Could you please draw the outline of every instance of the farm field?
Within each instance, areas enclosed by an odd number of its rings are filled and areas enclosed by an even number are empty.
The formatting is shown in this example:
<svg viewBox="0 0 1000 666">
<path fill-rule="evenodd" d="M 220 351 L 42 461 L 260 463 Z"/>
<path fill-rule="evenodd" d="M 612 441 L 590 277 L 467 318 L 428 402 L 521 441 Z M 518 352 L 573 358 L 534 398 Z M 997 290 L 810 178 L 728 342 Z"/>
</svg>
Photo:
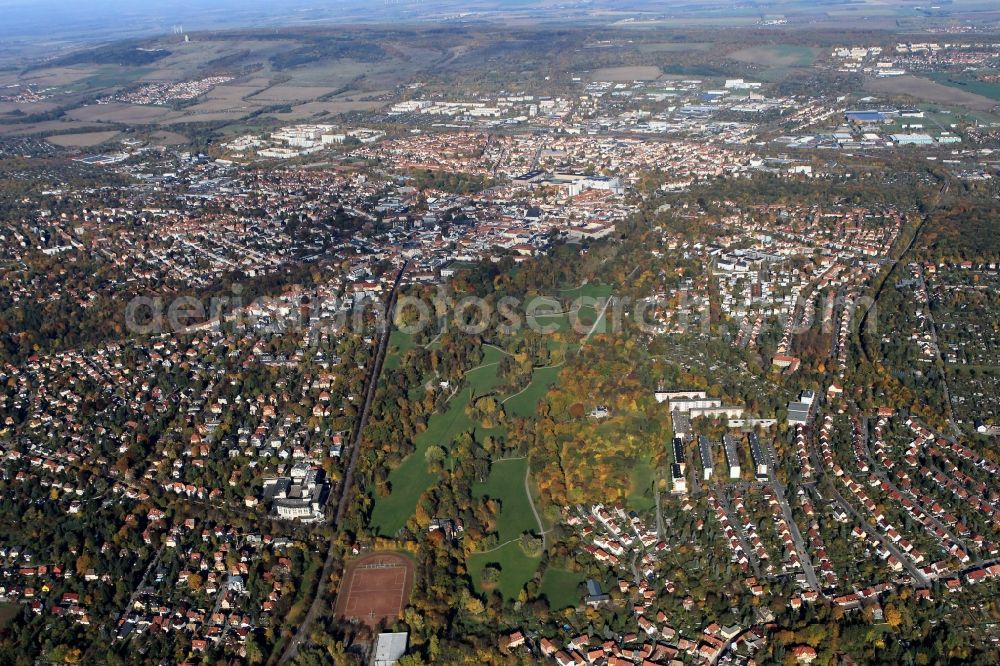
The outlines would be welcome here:
<svg viewBox="0 0 1000 666">
<path fill-rule="evenodd" d="M 754 15 L 740 16 L 735 15 L 718 17 L 711 16 L 697 17 L 674 16 L 667 19 L 650 19 L 638 20 L 630 18 L 616 21 L 612 25 L 617 28 L 635 29 L 654 28 L 658 27 L 667 28 L 705 27 L 728 28 L 753 25 L 758 19 L 759 13 Z"/>
<path fill-rule="evenodd" d="M 989 111 L 995 106 L 997 102 L 985 96 L 938 83 L 930 79 L 909 75 L 904 76 L 866 79 L 864 86 L 865 91 L 894 95 L 907 96 L 926 101 L 965 107 L 977 111 Z"/>
<path fill-rule="evenodd" d="M 65 65 L 44 66 L 3 75 L 2 86 L 21 84 L 56 97 L 31 104 L 0 106 L 0 113 L 41 113 L 65 106 L 69 120 L 92 123 L 109 123 L 166 128 L 176 123 L 238 123 L 265 106 L 292 105 L 291 112 L 265 114 L 265 123 L 319 121 L 344 113 L 377 110 L 386 104 L 376 98 L 394 90 L 401 81 L 422 71 L 425 66 L 442 55 L 437 49 L 401 44 L 368 62 L 349 57 L 325 57 L 321 48 L 314 54 L 309 50 L 316 40 L 315 36 L 291 32 L 279 35 L 198 35 L 188 43 L 166 37 L 149 43 L 170 53 L 148 65 L 108 64 L 78 60 Z M 82 95 L 105 96 L 124 87 L 147 82 L 180 82 L 221 75 L 236 77 L 230 83 L 218 85 L 180 110 L 167 107 L 118 104 L 74 106 L 90 100 Z M 78 128 L 70 126 L 56 128 L 42 125 L 21 125 L 2 128 L 3 134 L 18 135 Z M 301 52 L 292 65 L 281 65 L 282 57 Z"/>
<path fill-rule="evenodd" d="M 130 84 L 146 77 L 153 70 L 146 68 L 111 66 L 96 67 L 89 75 L 65 85 L 57 87 L 56 91 L 63 94 L 118 87 Z"/>
<path fill-rule="evenodd" d="M 0 114 L 4 115 L 19 112 L 28 115 L 39 113 L 44 113 L 58 108 L 58 105 L 51 102 L 45 101 L 27 103 L 9 102 L 0 102 Z"/>
<path fill-rule="evenodd" d="M 299 122 L 323 115 L 333 115 L 355 111 L 369 111 L 378 109 L 385 106 L 385 102 L 375 101 L 358 101 L 342 100 L 338 101 L 322 102 L 316 101 L 295 105 L 289 113 L 268 113 L 265 117 L 273 117 L 285 122 Z"/>
<path fill-rule="evenodd" d="M 150 140 L 160 145 L 179 145 L 187 143 L 189 141 L 188 137 L 175 132 L 165 131 L 154 132 L 150 137 Z"/>
<path fill-rule="evenodd" d="M 658 67 L 654 66 L 628 66 L 626 67 L 607 67 L 596 70 L 592 73 L 591 78 L 598 81 L 625 81 L 644 80 L 649 81 L 658 79 L 662 73 Z"/>
<path fill-rule="evenodd" d="M 0 123 L 0 136 L 23 136 L 37 134 L 67 133 L 71 130 L 80 133 L 95 131 L 103 131 L 99 124 L 88 122 L 60 120 L 50 120 L 33 123 L 4 125 Z"/>
<path fill-rule="evenodd" d="M 757 68 L 752 75 L 753 79 L 769 82 L 776 82 L 786 79 L 790 74 L 810 67 L 814 62 L 818 54 L 818 50 L 806 47 L 787 45 L 775 45 L 771 46 L 757 46 L 749 47 L 730 53 L 728 57 L 739 62 L 755 66 Z"/>
<path fill-rule="evenodd" d="M 106 131 L 102 132 L 94 132 L 75 134 L 67 134 L 51 136 L 46 139 L 49 143 L 64 147 L 92 147 L 111 140 L 120 133 L 116 131 Z"/>
<path fill-rule="evenodd" d="M 680 53 L 692 51 L 703 51 L 708 50 L 713 47 L 713 43 L 709 42 L 682 42 L 659 42 L 639 44 L 637 48 L 640 52 L 647 53 L 663 53 L 667 52 L 676 53 Z"/>
<path fill-rule="evenodd" d="M 754 46 L 741 49 L 729 54 L 730 58 L 743 62 L 769 68 L 792 67 L 808 67 L 813 63 L 817 55 L 817 50 L 807 47 L 777 44 L 779 45 Z"/>
<path fill-rule="evenodd" d="M 91 76 L 95 68 L 91 66 L 71 66 L 67 67 L 54 67 L 26 72 L 13 79 L 36 89 L 54 88 L 66 86 Z"/>
<path fill-rule="evenodd" d="M 959 90 L 986 97 L 995 100 L 1000 104 L 1000 83 L 993 83 L 982 81 L 972 78 L 942 72 L 932 74 L 931 78 L 936 82 L 946 86 L 955 88 Z"/>
<path fill-rule="evenodd" d="M 281 84 L 266 89 L 248 98 L 257 102 L 280 103 L 303 102 L 321 97 L 337 91 L 337 87 L 323 86 L 303 86 L 288 84 Z"/>
<path fill-rule="evenodd" d="M 120 103 L 81 106 L 66 113 L 71 118 L 82 121 L 133 124 L 154 124 L 179 118 L 181 114 L 164 107 L 148 106 Z"/>
</svg>

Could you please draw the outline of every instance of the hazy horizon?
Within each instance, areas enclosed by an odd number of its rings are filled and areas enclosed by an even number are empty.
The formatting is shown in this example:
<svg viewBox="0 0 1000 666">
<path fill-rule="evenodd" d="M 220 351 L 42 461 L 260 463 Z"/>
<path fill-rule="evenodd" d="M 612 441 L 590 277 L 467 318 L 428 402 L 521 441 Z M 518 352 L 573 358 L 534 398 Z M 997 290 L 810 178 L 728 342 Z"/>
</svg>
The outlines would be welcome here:
<svg viewBox="0 0 1000 666">
<path fill-rule="evenodd" d="M 390 21 L 490 20 L 512 16 L 564 20 L 617 20 L 627 17 L 654 19 L 665 17 L 697 17 L 709 20 L 722 16 L 761 18 L 791 14 L 821 13 L 839 5 L 858 5 L 850 0 L 828 0 L 817 2 L 798 0 L 764 0 L 743 5 L 720 0 L 572 0 L 559 2 L 551 0 L 335 0 L 324 2 L 313 0 L 285 0 L 277 3 L 264 0 L 166 0 L 154 3 L 128 0 L 96 0 L 82 4 L 65 0 L 0 0 L 4 20 L 0 28 L 0 42 L 25 41 L 67 41 L 86 42 L 128 37 L 144 37 L 170 33 L 176 25 L 190 32 L 239 27 L 280 27 L 321 23 L 380 23 Z M 979 0 L 957 0 L 951 7 L 972 7 L 985 4 Z M 909 6 L 920 4 L 900 1 L 894 4 Z"/>
</svg>

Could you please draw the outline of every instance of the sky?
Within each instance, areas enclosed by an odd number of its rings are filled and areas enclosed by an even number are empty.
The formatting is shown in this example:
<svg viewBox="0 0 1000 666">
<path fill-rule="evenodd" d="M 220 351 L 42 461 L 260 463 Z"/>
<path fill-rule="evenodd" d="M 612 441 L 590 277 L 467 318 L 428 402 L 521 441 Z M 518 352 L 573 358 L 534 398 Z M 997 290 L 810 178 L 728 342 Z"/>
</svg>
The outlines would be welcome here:
<svg viewBox="0 0 1000 666">
<path fill-rule="evenodd" d="M 556 12 L 588 9 L 596 6 L 629 8 L 719 4 L 732 5 L 732 0 L 589 0 L 0 0 L 0 43 L 14 39 L 43 39 L 83 41 L 98 41 L 127 36 L 147 36 L 169 33 L 174 25 L 180 25 L 189 31 L 224 28 L 282 26 L 315 23 L 353 23 L 432 19 L 475 12 L 482 16 L 495 16 L 498 10 L 542 10 Z"/>
<path fill-rule="evenodd" d="M 460 18 L 493 20 L 517 14 L 535 19 L 544 16 L 555 19 L 608 16 L 608 12 L 643 19 L 688 16 L 717 17 L 731 15 L 758 17 L 777 15 L 823 12 L 844 5 L 886 11 L 894 7 L 913 14 L 913 5 L 924 4 L 915 0 L 668 0 L 0 0 L 0 51 L 27 44 L 59 45 L 168 34 L 179 24 L 188 32 L 238 27 L 257 28 L 345 23 L 414 22 Z M 941 4 L 951 8 L 996 8 L 996 0 L 955 0 Z"/>
<path fill-rule="evenodd" d="M 352 22 L 357 22 L 361 7 L 384 6 L 384 0 L 270 0 L 0 0 L 0 40 L 44 39 L 83 41 L 97 41 L 126 36 L 145 36 L 169 33 L 176 24 L 188 30 L 199 30 L 246 26 L 289 25 L 317 19 L 332 21 L 342 14 Z"/>
</svg>

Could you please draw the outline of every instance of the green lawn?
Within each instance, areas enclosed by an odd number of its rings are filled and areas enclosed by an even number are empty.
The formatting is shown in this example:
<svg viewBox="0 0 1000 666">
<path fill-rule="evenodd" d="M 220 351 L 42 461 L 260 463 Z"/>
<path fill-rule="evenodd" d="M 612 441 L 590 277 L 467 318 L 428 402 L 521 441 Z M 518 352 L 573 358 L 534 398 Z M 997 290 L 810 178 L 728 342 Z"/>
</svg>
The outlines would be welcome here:
<svg viewBox="0 0 1000 666">
<path fill-rule="evenodd" d="M 401 356 L 407 351 L 415 346 L 414 336 L 397 330 L 393 330 L 390 335 L 388 348 L 386 354 L 385 367 L 389 369 L 398 369 Z"/>
<path fill-rule="evenodd" d="M 392 491 L 388 497 L 376 498 L 370 523 L 381 535 L 394 536 L 413 513 L 420 496 L 434 482 L 435 477 L 430 473 L 424 456 L 428 446 L 435 445 L 447 448 L 458 434 L 474 430 L 477 440 L 482 441 L 486 436 L 501 437 L 506 433 L 503 426 L 487 430 L 477 427 L 464 412 L 473 392 L 478 396 L 492 391 L 502 382 L 497 376 L 497 363 L 503 354 L 500 350 L 485 346 L 483 365 L 468 372 L 465 377 L 467 384 L 450 402 L 447 412 L 431 416 L 426 430 L 418 435 L 415 441 L 416 450 L 388 475 Z M 536 405 L 557 377 L 560 367 L 535 369 L 530 386 L 503 406 L 508 415 L 529 417 L 534 415 Z M 523 466 L 520 478 L 523 486 Z"/>
<path fill-rule="evenodd" d="M 483 346 L 483 359 L 478 367 L 467 372 L 465 378 L 477 397 L 485 395 L 495 391 L 496 387 L 503 383 L 503 379 L 497 373 L 499 362 L 504 355 L 502 351 L 494 347 Z"/>
<path fill-rule="evenodd" d="M 457 435 L 474 430 L 477 440 L 482 441 L 488 436 L 503 437 L 506 431 L 503 426 L 487 430 L 480 428 L 465 415 L 465 409 L 473 394 L 480 396 L 493 392 L 503 383 L 496 370 L 504 352 L 490 346 L 484 346 L 480 366 L 467 372 L 464 379 L 465 385 L 451 400 L 445 413 L 432 415 L 426 430 L 415 437 L 415 452 L 405 458 L 400 465 L 388 474 L 392 490 L 389 496 L 375 499 L 370 525 L 381 535 L 394 536 L 412 515 L 421 494 L 434 483 L 436 477 L 428 471 L 425 455 L 428 446 L 437 445 L 447 449 Z M 501 474 L 494 473 L 480 488 L 481 494 L 496 494 L 505 503 L 500 526 L 500 543 L 517 536 L 526 529 L 537 529 L 523 491 L 524 466 L 520 466 L 517 473 L 508 475 L 504 470 L 505 466 L 518 467 L 514 461 L 496 463 Z M 557 380 L 561 367 L 535 368 L 528 388 L 510 397 L 503 405 L 506 415 L 529 418 L 534 416 L 537 404 Z M 388 368 L 398 367 L 399 355 L 414 345 L 413 337 L 394 330 L 390 338 L 390 347 L 386 362 Z M 559 297 L 565 300 L 585 296 L 597 297 L 610 295 L 611 287 L 607 285 L 589 284 L 560 292 Z M 596 316 L 593 306 L 585 306 L 581 316 L 592 321 Z M 512 507 L 510 519 L 506 516 L 508 504 Z M 512 492 L 516 482 L 518 492 Z"/>
<path fill-rule="evenodd" d="M 388 474 L 392 490 L 388 497 L 376 498 L 371 518 L 371 524 L 380 535 L 393 536 L 402 528 L 413 513 L 420 495 L 433 483 L 436 477 L 429 471 L 425 456 L 427 448 L 433 444 L 447 448 L 458 434 L 472 430 L 476 427 L 464 412 L 472 393 L 471 389 L 465 388 L 452 399 L 445 413 L 432 415 L 426 429 L 415 438 L 415 451 L 404 459 L 402 463 Z"/>
<path fill-rule="evenodd" d="M 581 600 L 577 590 L 578 585 L 585 581 L 585 576 L 581 573 L 549 567 L 543 575 L 539 592 L 548 599 L 549 605 L 552 610 L 561 610 L 565 608 L 577 606 Z"/>
<path fill-rule="evenodd" d="M 570 324 L 569 315 L 563 312 L 550 314 L 545 314 L 541 311 L 537 314 L 533 314 L 532 318 L 539 333 L 545 335 L 557 332 L 564 332 L 570 329 Z"/>
<path fill-rule="evenodd" d="M 537 404 L 546 394 L 550 386 L 554 384 L 562 367 L 554 367 L 536 368 L 533 372 L 531 382 L 525 390 L 510 397 L 503 405 L 505 412 L 509 416 L 526 417 L 534 417 Z"/>
<path fill-rule="evenodd" d="M 501 511 L 498 521 L 498 530 L 499 544 L 518 537 L 524 532 L 529 531 L 537 533 L 539 528 L 531 509 L 528 498 L 525 492 L 524 482 L 528 459 L 497 460 L 493 465 L 489 476 L 485 482 L 473 484 L 473 493 L 475 497 L 490 497 L 501 501 Z"/>
<path fill-rule="evenodd" d="M 299 621 L 305 614 L 307 605 L 316 580 L 321 570 L 323 562 L 317 555 L 309 554 L 302 576 L 300 585 L 298 586 L 295 598 L 292 605 L 287 614 L 286 619 L 290 621 Z"/>
<path fill-rule="evenodd" d="M 608 285 L 596 283 L 588 283 L 588 284 L 560 291 L 557 296 L 563 300 L 584 297 L 598 298 L 601 297 L 608 297 L 612 291 L 612 287 Z"/>
<path fill-rule="evenodd" d="M 612 289 L 609 285 L 597 284 L 588 284 L 560 294 L 562 297 L 575 299 L 580 297 L 597 298 L 606 298 L 612 295 Z M 588 334 L 591 327 L 598 318 L 599 308 L 592 304 L 582 303 L 577 314 L 577 318 L 581 327 L 586 327 L 586 329 L 577 333 L 582 336 Z M 598 334 L 604 332 L 604 326 L 598 325 L 594 332 Z"/>
<path fill-rule="evenodd" d="M 631 479 L 630 492 L 626 499 L 626 508 L 636 511 L 646 511 L 655 508 L 655 499 L 652 488 L 654 477 L 654 468 L 646 461 L 638 461 L 634 467 Z"/>
<path fill-rule="evenodd" d="M 544 335 L 555 333 L 569 333 L 578 337 L 586 335 L 597 318 L 598 310 L 595 306 L 588 304 L 582 304 L 573 318 L 568 311 L 555 314 L 537 314 L 533 315 L 534 326 Z M 603 332 L 598 329 L 598 333 Z"/>
<path fill-rule="evenodd" d="M 477 591 L 482 592 L 480 585 L 480 576 L 483 569 L 487 564 L 497 563 L 501 568 L 498 588 L 506 599 L 515 599 L 522 588 L 533 577 L 541 557 L 532 558 L 525 555 L 519 543 L 515 541 L 504 546 L 492 552 L 481 554 L 472 554 L 467 559 L 467 566 L 469 574 Z"/>
<path fill-rule="evenodd" d="M 455 438 L 463 432 L 475 431 L 476 439 L 482 441 L 486 436 L 501 437 L 505 434 L 504 428 L 481 429 L 464 412 L 474 392 L 478 396 L 492 391 L 501 381 L 497 376 L 497 364 L 504 352 L 490 347 L 484 347 L 484 358 L 481 366 L 468 372 L 465 378 L 468 385 L 462 388 L 449 402 L 447 411 L 442 414 L 435 414 L 429 419 L 427 429 L 415 438 L 415 452 L 406 457 L 400 465 L 389 473 L 389 479 L 392 491 L 388 497 L 376 499 L 370 523 L 381 535 L 394 536 L 413 513 L 420 496 L 437 478 L 429 472 L 425 457 L 426 449 L 433 444 L 447 449 Z"/>
</svg>

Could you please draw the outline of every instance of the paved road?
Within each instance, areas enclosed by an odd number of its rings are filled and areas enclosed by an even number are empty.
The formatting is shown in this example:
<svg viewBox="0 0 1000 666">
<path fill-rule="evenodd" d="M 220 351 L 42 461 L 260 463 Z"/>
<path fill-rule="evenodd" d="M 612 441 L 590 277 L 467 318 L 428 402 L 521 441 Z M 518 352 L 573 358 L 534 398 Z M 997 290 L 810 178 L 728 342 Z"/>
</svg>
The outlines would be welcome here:
<svg viewBox="0 0 1000 666">
<path fill-rule="evenodd" d="M 723 488 L 717 482 L 714 486 L 713 491 L 717 500 L 720 504 L 736 534 L 742 548 L 746 554 L 755 575 L 758 579 L 762 579 L 762 575 L 756 551 L 751 548 L 746 538 L 741 522 L 733 511 L 729 503 Z"/>
<path fill-rule="evenodd" d="M 351 451 L 332 525 L 336 527 L 341 526 L 353 483 L 353 477 L 365 425 L 368 418 L 387 349 L 392 327 L 393 313 L 401 280 L 409 265 L 408 261 L 399 271 L 386 302 L 386 319 L 367 381 L 364 404 L 355 426 L 351 440 Z M 285 666 L 294 659 L 301 644 L 308 634 L 312 624 L 319 615 L 324 602 L 327 583 L 332 575 L 335 551 L 331 544 L 327 546 L 328 550 L 318 582 L 313 602 L 298 629 L 277 661 L 277 666 Z"/>
<path fill-rule="evenodd" d="M 166 546 L 164 542 L 157 551 L 155 555 L 148 565 L 139 583 L 133 591 L 126 605 L 123 609 L 117 624 L 120 624 L 134 604 L 139 594 L 146 585 L 147 580 L 151 572 L 159 560 Z"/>
<path fill-rule="evenodd" d="M 834 485 L 838 482 L 835 478 L 829 488 L 836 501 L 868 535 L 882 543 L 886 550 L 896 557 L 917 583 L 917 587 L 927 587 L 930 583 L 926 577 L 899 548 L 880 531 L 868 523 L 866 518 L 849 502 L 840 494 L 839 489 Z M 817 470 L 825 470 L 817 447 L 811 445 L 809 449 Z M 867 452 L 868 422 L 865 417 L 861 420 L 862 428 L 862 437 L 866 443 L 865 448 Z M 872 460 L 868 460 L 873 470 L 877 467 Z M 817 423 L 820 417 L 817 413 Z"/>
<path fill-rule="evenodd" d="M 764 438 L 763 445 L 769 460 L 768 471 L 769 483 L 774 491 L 784 518 L 788 525 L 800 563 L 809 586 L 818 592 L 823 589 L 819 581 L 799 528 L 793 517 L 791 509 L 785 496 L 785 489 L 778 479 L 776 473 L 777 455 L 773 445 L 773 441 L 769 438 Z"/>
<path fill-rule="evenodd" d="M 896 492 L 904 497 L 908 497 L 930 520 L 935 526 L 947 535 L 952 541 L 960 546 L 968 553 L 972 553 L 967 544 L 950 531 L 948 527 L 940 521 L 925 507 L 921 506 L 916 496 L 897 487 L 889 476 L 885 473 L 885 469 L 877 463 L 871 451 L 869 439 L 869 417 L 864 417 L 862 421 L 863 427 L 863 449 L 870 468 L 880 480 L 888 484 L 892 491 Z M 936 540 L 936 535 L 929 535 Z"/>
<path fill-rule="evenodd" d="M 947 412 L 947 421 L 952 431 L 952 435 L 948 437 L 949 441 L 955 441 L 955 438 L 962 436 L 962 431 L 954 419 L 954 412 L 947 378 L 946 365 L 940 347 L 936 324 L 933 318 L 929 301 L 924 309 L 926 314 L 930 332 L 937 360 L 942 373 L 942 384 Z M 921 267 L 919 280 L 922 288 L 929 298 L 929 292 Z"/>
<path fill-rule="evenodd" d="M 638 587 L 641 581 L 641 577 L 637 567 L 636 562 L 639 556 L 639 551 L 634 551 L 631 558 L 630 563 L 630 568 L 633 574 L 634 584 Z"/>
<path fill-rule="evenodd" d="M 831 488 L 836 500 L 846 512 L 852 516 L 855 522 L 870 536 L 882 543 L 885 548 L 899 560 L 907 571 L 917 582 L 917 587 L 927 587 L 929 583 L 926 577 L 912 562 L 909 558 L 878 530 L 871 526 L 839 492 L 836 488 Z"/>
<path fill-rule="evenodd" d="M 951 187 L 951 181 L 946 179 L 934 200 L 934 203 L 920 219 L 920 223 L 914 231 L 910 241 L 892 264 L 884 279 L 879 284 L 865 310 L 862 314 L 858 328 L 858 338 L 861 344 L 861 352 L 867 362 L 873 365 L 877 365 L 878 346 L 875 346 L 875 350 L 869 349 L 865 331 L 868 327 L 868 318 L 874 314 L 877 322 L 878 318 L 875 307 L 885 288 L 891 279 L 893 274 L 916 243 L 931 213 L 941 206 L 941 201 Z"/>
<path fill-rule="evenodd" d="M 876 353 L 869 349 L 865 332 L 869 325 L 869 317 L 875 314 L 877 320 L 876 305 L 885 287 L 890 281 L 898 266 L 902 263 L 904 258 L 911 250 L 931 213 L 939 207 L 945 195 L 950 191 L 950 180 L 945 180 L 933 204 L 922 217 L 906 247 L 900 252 L 898 258 L 894 262 L 874 293 L 872 299 L 861 316 L 859 328 L 859 337 L 861 350 L 867 362 L 874 365 Z"/>
<path fill-rule="evenodd" d="M 378 386 L 378 382 L 387 351 L 393 324 L 393 314 L 398 294 L 398 289 L 404 274 L 409 266 L 408 261 L 398 273 L 386 302 L 386 320 L 374 358 L 372 369 L 368 378 L 365 399 L 360 416 L 355 426 L 349 461 L 346 471 L 334 521 L 334 526 L 339 526 L 342 522 L 346 506 L 349 500 L 358 455 L 361 445 L 364 428 L 370 413 L 371 405 Z"/>
</svg>

